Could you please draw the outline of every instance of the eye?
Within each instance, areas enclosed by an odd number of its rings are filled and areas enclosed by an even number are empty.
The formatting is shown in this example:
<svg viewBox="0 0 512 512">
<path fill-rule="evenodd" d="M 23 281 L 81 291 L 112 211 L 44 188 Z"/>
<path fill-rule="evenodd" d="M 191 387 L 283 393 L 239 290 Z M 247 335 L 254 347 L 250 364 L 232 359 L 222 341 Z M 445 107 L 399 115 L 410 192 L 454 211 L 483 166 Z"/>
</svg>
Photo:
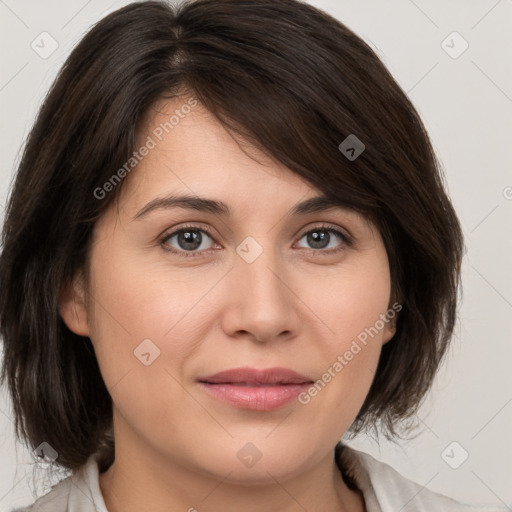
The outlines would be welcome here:
<svg viewBox="0 0 512 512">
<path fill-rule="evenodd" d="M 328 254 L 341 251 L 350 245 L 351 241 L 350 237 L 333 227 L 326 225 L 322 225 L 305 232 L 299 241 L 306 238 L 306 243 L 311 246 L 305 249 L 310 249 L 316 252 L 324 252 Z"/>
<path fill-rule="evenodd" d="M 205 251 L 210 250 L 208 239 L 213 242 L 213 238 L 205 228 L 201 228 L 197 226 L 185 226 L 177 230 L 165 235 L 161 240 L 160 243 L 165 250 L 186 257 L 191 257 L 200 256 Z"/>
<path fill-rule="evenodd" d="M 212 249 L 213 235 L 209 233 L 208 229 L 194 225 L 180 227 L 181 228 L 165 235 L 160 241 L 161 246 L 167 251 L 183 257 L 197 257 L 202 256 L 204 252 Z M 321 225 L 304 233 L 298 243 L 305 238 L 310 247 L 302 247 L 316 253 L 321 253 L 330 254 L 339 252 L 351 245 L 351 237 L 343 233 L 334 227 L 329 225 Z"/>
</svg>

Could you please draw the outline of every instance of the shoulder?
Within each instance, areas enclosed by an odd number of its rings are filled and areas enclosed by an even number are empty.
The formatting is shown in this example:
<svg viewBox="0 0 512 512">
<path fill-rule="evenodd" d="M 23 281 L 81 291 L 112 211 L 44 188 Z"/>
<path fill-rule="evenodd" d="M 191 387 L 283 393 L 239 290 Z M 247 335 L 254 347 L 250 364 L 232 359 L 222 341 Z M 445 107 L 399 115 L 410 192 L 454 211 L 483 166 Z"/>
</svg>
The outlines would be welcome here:
<svg viewBox="0 0 512 512">
<path fill-rule="evenodd" d="M 12 512 L 45 512 L 49 511 L 56 512 L 66 512 L 69 498 L 71 482 L 71 477 L 68 477 L 52 487 L 48 493 L 39 498 L 31 505 L 13 510 Z"/>
<path fill-rule="evenodd" d="M 445 512 L 504 512 L 508 508 L 493 506 L 479 506 L 463 503 L 444 495 L 434 492 L 423 486 L 404 477 L 389 465 L 378 460 L 370 455 L 343 445 L 336 450 L 336 459 L 339 466 L 343 468 L 354 481 L 363 494 L 369 512 L 395 512 L 399 510 L 403 512 L 419 512 L 437 510 Z"/>
<path fill-rule="evenodd" d="M 99 484 L 99 474 L 98 467 L 95 455 L 91 455 L 86 464 L 73 474 L 69 476 L 52 487 L 48 493 L 38 499 L 30 506 L 12 510 L 12 512 L 66 512 L 71 509 L 74 512 L 108 512 L 105 505 Z"/>
</svg>

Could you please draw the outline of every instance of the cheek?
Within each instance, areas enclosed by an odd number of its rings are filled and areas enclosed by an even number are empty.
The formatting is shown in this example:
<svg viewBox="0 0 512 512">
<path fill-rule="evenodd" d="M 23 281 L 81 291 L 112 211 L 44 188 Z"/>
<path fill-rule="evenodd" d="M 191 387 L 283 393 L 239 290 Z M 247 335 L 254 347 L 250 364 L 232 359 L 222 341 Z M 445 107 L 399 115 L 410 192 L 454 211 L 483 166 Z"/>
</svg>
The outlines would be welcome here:
<svg viewBox="0 0 512 512">
<path fill-rule="evenodd" d="M 391 290 L 390 276 L 385 252 L 370 258 L 362 258 L 332 273 L 319 276 L 315 281 L 315 287 L 309 287 L 309 291 L 304 290 L 304 294 L 312 311 L 318 315 L 328 328 L 331 335 L 329 345 L 334 350 L 339 351 L 344 349 L 356 337 L 370 329 L 377 323 L 379 334 L 373 337 L 381 339 L 383 327 L 379 319 L 388 310 Z"/>
<path fill-rule="evenodd" d="M 108 257 L 99 249 L 92 259 L 91 276 L 92 294 L 89 315 L 91 322 L 91 338 L 104 382 L 120 415 L 129 425 L 147 428 L 146 419 L 141 423 L 141 418 L 151 418 L 151 424 L 163 424 L 170 433 L 175 426 L 170 420 L 170 413 L 182 417 L 187 414 L 187 399 L 179 383 L 183 380 L 180 372 L 183 362 L 193 350 L 193 345 L 185 343 L 185 337 L 179 335 L 186 327 L 186 312 L 191 308 L 183 299 L 187 296 L 182 286 L 169 287 L 169 280 L 158 279 L 140 265 L 113 247 L 109 248 Z"/>
<path fill-rule="evenodd" d="M 364 265 L 346 266 L 342 271 L 317 282 L 316 293 L 309 296 L 312 305 L 311 309 L 319 316 L 328 328 L 329 335 L 323 338 L 321 345 L 323 372 L 316 384 L 302 398 L 302 402 L 315 409 L 318 418 L 332 415 L 335 410 L 335 416 L 343 422 L 342 429 L 348 428 L 365 400 L 375 374 L 387 325 L 382 319 L 389 307 L 390 291 L 390 277 L 384 252 L 370 262 L 366 261 Z"/>
<path fill-rule="evenodd" d="M 90 334 L 104 379 L 108 387 L 119 381 L 128 371 L 141 373 L 141 385 L 154 377 L 155 372 L 143 370 L 159 368 L 162 372 L 164 367 L 175 373 L 177 378 L 185 360 L 195 353 L 199 345 L 200 337 L 207 315 L 203 314 L 206 301 L 201 300 L 218 280 L 218 276 L 194 271 L 184 272 L 157 264 L 142 265 L 139 257 L 115 241 L 106 245 L 97 244 L 91 258 L 91 298 L 89 312 Z M 143 362 L 151 362 L 147 368 Z"/>
</svg>

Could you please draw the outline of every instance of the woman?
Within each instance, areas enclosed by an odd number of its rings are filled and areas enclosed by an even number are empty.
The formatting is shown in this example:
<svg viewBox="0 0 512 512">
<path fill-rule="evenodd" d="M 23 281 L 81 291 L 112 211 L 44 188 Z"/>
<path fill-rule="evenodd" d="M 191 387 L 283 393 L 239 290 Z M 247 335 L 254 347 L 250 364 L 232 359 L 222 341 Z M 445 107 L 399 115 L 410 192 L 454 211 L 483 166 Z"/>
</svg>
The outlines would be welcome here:
<svg viewBox="0 0 512 512">
<path fill-rule="evenodd" d="M 341 23 L 309 5 L 292 0 L 199 0 L 174 8 L 162 2 L 133 3 L 109 15 L 92 28 L 68 58 L 41 109 L 26 146 L 7 209 L 0 266 L 0 324 L 4 345 L 3 377 L 12 396 L 18 435 L 32 446 L 38 456 L 73 472 L 28 510 L 47 511 L 281 510 L 294 511 L 480 510 L 422 488 L 376 460 L 339 442 L 344 433 L 380 428 L 391 436 L 416 412 L 447 349 L 455 321 L 463 242 L 459 221 L 443 188 L 438 162 L 417 112 L 373 51 Z"/>
</svg>

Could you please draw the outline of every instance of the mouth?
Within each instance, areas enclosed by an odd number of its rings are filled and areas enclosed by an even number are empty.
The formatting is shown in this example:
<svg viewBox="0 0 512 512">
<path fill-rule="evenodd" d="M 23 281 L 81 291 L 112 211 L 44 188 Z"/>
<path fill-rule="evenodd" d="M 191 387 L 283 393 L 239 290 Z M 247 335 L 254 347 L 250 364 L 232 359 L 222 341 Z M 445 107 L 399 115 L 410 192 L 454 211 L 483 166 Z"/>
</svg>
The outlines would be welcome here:
<svg viewBox="0 0 512 512">
<path fill-rule="evenodd" d="M 226 370 L 206 377 L 202 377 L 197 380 L 202 390 L 212 397 L 238 408 L 260 411 L 271 411 L 285 406 L 296 400 L 297 396 L 312 384 L 313 380 L 292 370 L 281 368 L 258 369 L 245 367 Z"/>
</svg>

